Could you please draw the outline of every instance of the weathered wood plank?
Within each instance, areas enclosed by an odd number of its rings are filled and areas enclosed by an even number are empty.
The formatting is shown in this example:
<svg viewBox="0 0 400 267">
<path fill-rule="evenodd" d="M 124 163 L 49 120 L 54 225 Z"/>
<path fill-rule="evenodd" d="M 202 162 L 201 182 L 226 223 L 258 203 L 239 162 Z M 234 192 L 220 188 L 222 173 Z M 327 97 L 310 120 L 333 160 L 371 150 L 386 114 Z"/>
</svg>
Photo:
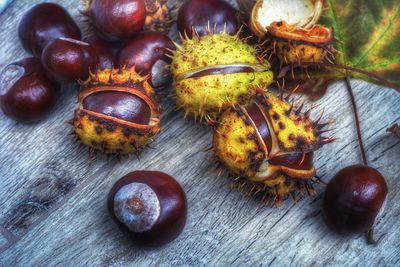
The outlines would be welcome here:
<svg viewBox="0 0 400 267">
<path fill-rule="evenodd" d="M 325 226 L 320 215 L 321 195 L 314 200 L 303 199 L 298 207 L 288 200 L 280 209 L 260 207 L 257 199 L 249 199 L 230 189 L 230 180 L 225 174 L 219 177 L 213 169 L 214 164 L 204 150 L 211 144 L 210 128 L 182 120 L 182 113 L 174 111 L 172 98 L 164 103 L 166 111 L 162 121 L 162 135 L 151 145 L 156 148 L 145 150 L 140 160 L 123 159 L 121 163 L 115 160 L 98 159 L 90 163 L 86 149 L 79 149 L 66 134 L 71 130 L 64 122 L 71 117 L 75 103 L 75 88 L 66 90 L 49 118 L 40 124 L 28 126 L 17 124 L 0 113 L 0 172 L 1 176 L 0 183 L 0 252 L 0 262 L 7 266 L 54 265 L 183 265 L 273 265 L 400 265 L 400 227 L 398 223 L 400 208 L 398 196 L 400 165 L 400 140 L 385 131 L 387 127 L 400 120 L 400 96 L 393 91 L 360 81 L 353 81 L 354 89 L 359 107 L 367 154 L 372 166 L 377 167 L 386 178 L 390 189 L 389 200 L 386 210 L 377 227 L 377 237 L 383 235 L 377 247 L 366 246 L 363 236 L 343 237 L 332 234 Z M 184 232 L 176 241 L 166 247 L 151 251 L 145 251 L 132 245 L 128 238 L 124 236 L 109 218 L 105 206 L 106 197 L 113 182 L 125 174 L 136 169 L 158 169 L 174 175 L 181 183 L 187 195 L 190 209 L 188 222 Z M 331 87 L 327 95 L 316 103 L 320 105 L 315 114 L 325 109 L 326 117 L 334 120 L 332 135 L 340 138 L 336 143 L 326 146 L 316 153 L 316 163 L 319 175 L 328 181 L 341 167 L 360 162 L 360 157 L 353 123 L 352 110 L 349 99 L 342 83 L 338 83 Z M 0 48 L 1 59 L 0 67 L 25 55 L 18 43 L 16 26 L 22 11 L 41 0 L 29 1 L 16 1 L 0 18 L 1 27 L 0 32 L 5 41 Z M 55 1 L 66 7 L 77 17 L 77 1 Z"/>
</svg>

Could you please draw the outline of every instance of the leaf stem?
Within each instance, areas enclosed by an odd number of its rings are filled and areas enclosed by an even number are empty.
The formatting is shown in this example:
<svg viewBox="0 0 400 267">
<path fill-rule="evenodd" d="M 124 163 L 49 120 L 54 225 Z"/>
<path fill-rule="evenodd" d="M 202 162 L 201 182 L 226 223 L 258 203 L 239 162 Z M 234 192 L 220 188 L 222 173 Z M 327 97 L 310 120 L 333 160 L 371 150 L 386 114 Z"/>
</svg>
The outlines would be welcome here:
<svg viewBox="0 0 400 267">
<path fill-rule="evenodd" d="M 347 70 L 352 72 L 356 72 L 370 77 L 378 81 L 384 85 L 384 86 L 392 88 L 398 92 L 400 93 L 400 87 L 378 75 L 364 70 L 349 66 L 340 64 L 336 64 L 319 62 L 302 62 L 300 63 L 295 63 L 291 65 L 288 65 L 283 68 L 282 69 L 278 75 L 278 78 L 281 78 L 285 76 L 287 72 L 293 68 L 300 67 L 310 66 L 319 67 L 328 67 Z"/>
<path fill-rule="evenodd" d="M 357 132 L 358 140 L 361 153 L 364 165 L 368 166 L 367 158 L 366 155 L 360 127 L 360 123 L 358 113 L 358 111 L 350 81 L 350 75 L 348 74 L 345 79 L 346 87 L 351 99 L 352 104 L 354 112 L 355 121 Z"/>
</svg>

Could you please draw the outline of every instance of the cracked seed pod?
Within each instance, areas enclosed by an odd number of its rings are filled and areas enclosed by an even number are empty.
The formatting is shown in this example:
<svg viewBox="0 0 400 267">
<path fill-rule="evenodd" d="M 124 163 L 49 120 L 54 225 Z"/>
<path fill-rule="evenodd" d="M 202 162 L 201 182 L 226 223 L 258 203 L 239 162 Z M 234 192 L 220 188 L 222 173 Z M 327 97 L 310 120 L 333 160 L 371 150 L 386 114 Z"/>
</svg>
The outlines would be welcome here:
<svg viewBox="0 0 400 267">
<path fill-rule="evenodd" d="M 200 37 L 195 35 L 192 39 L 184 38 L 182 44 L 173 55 L 172 60 L 171 68 L 174 80 L 174 84 L 176 89 L 177 107 L 184 109 L 186 115 L 190 115 L 200 119 L 200 121 L 214 119 L 225 108 L 231 104 L 246 104 L 254 97 L 258 88 L 267 86 L 273 81 L 273 75 L 270 70 L 270 64 L 266 61 L 264 62 L 257 57 L 255 49 L 241 40 L 236 36 L 232 36 L 225 33 L 219 34 L 210 34 Z"/>
<path fill-rule="evenodd" d="M 168 3 L 168 0 L 145 0 L 146 10 L 146 17 L 144 29 L 148 31 L 169 32 L 168 31 L 173 23 L 177 15 L 177 4 L 172 4 Z"/>
<path fill-rule="evenodd" d="M 260 38 L 264 37 L 268 30 L 267 28 L 271 23 L 276 22 L 284 21 L 291 25 L 306 28 L 310 28 L 317 22 L 321 15 L 323 6 L 323 0 L 258 0 L 254 5 L 251 12 L 249 24 L 253 33 Z M 249 0 L 237 0 L 240 6 L 248 6 Z"/>
<path fill-rule="evenodd" d="M 153 99 L 153 89 L 149 84 L 146 77 L 142 77 L 137 73 L 132 69 L 111 69 L 99 70 L 92 75 L 88 80 L 82 84 L 78 99 L 79 103 L 72 123 L 77 137 L 84 145 L 89 146 L 92 150 L 96 150 L 108 154 L 125 154 L 129 155 L 137 152 L 151 141 L 160 131 L 160 112 L 156 103 Z"/>
<path fill-rule="evenodd" d="M 285 22 L 274 22 L 268 27 L 268 36 L 271 42 L 270 47 L 266 50 L 271 50 L 278 55 L 280 62 L 286 64 L 306 62 L 321 62 L 326 58 L 327 54 L 332 54 L 334 37 L 332 29 L 324 27 L 320 25 L 314 25 L 312 28 L 308 29 L 290 26 Z"/>
<path fill-rule="evenodd" d="M 246 188 L 249 195 L 262 194 L 262 202 L 266 204 L 273 199 L 278 207 L 284 199 L 289 195 L 296 199 L 296 192 L 306 192 L 311 196 L 316 193 L 310 182 L 314 178 L 316 171 L 313 165 L 313 155 L 315 150 L 319 149 L 322 145 L 333 141 L 335 139 L 322 137 L 323 129 L 327 124 L 319 124 L 319 118 L 315 123 L 309 119 L 310 111 L 302 114 L 301 110 L 303 105 L 297 108 L 271 93 L 260 93 L 247 107 L 237 105 L 225 111 L 219 118 L 214 130 L 213 143 L 213 150 L 218 158 L 220 163 L 228 168 L 230 172 L 236 176 L 235 184 L 242 189 Z"/>
</svg>

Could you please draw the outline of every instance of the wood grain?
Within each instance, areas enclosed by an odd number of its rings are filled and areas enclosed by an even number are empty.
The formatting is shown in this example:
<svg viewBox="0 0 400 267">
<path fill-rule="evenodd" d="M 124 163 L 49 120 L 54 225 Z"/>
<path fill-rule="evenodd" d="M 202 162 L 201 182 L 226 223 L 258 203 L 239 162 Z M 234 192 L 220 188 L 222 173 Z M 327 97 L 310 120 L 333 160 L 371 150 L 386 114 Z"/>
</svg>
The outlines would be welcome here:
<svg viewBox="0 0 400 267">
<path fill-rule="evenodd" d="M 320 215 L 321 195 L 312 200 L 303 198 L 298 206 L 287 200 L 281 208 L 261 207 L 257 199 L 243 197 L 236 191 L 230 191 L 231 179 L 224 174 L 219 177 L 214 170 L 215 164 L 205 150 L 211 144 L 211 128 L 182 119 L 182 113 L 174 111 L 174 99 L 167 99 L 163 104 L 165 111 L 162 121 L 162 133 L 152 145 L 155 149 L 148 149 L 143 152 L 140 159 L 109 160 L 102 158 L 90 161 L 87 151 L 74 143 L 68 135 L 71 129 L 65 122 L 72 116 L 75 105 L 76 88 L 72 86 L 65 88 L 52 114 L 43 122 L 33 125 L 17 124 L 0 113 L 0 265 L 9 266 L 139 266 L 155 265 L 160 266 L 248 266 L 317 265 L 350 266 L 354 265 L 367 266 L 400 266 L 400 204 L 399 200 L 400 140 L 385 130 L 391 125 L 400 122 L 400 96 L 392 90 L 357 80 L 353 81 L 369 162 L 385 176 L 390 189 L 387 207 L 377 226 L 376 236 L 381 239 L 377 246 L 366 245 L 364 236 L 342 237 L 334 234 L 325 227 Z M 108 216 L 105 205 L 108 191 L 115 181 L 127 173 L 138 169 L 151 169 L 164 171 L 174 176 L 182 185 L 187 195 L 189 207 L 188 223 L 183 233 L 176 241 L 161 249 L 146 251 L 134 246 L 127 237 L 122 234 Z M 332 135 L 340 139 L 334 143 L 325 146 L 316 153 L 315 162 L 319 174 L 326 182 L 341 168 L 361 161 L 353 123 L 352 108 L 343 83 L 339 82 L 329 88 L 328 94 L 316 102 L 319 106 L 315 112 L 315 116 L 324 109 L 327 119 L 334 119 Z M 26 55 L 20 46 L 16 31 L 18 22 L 24 10 L 41 1 L 16 0 L 0 17 L 0 33 L 3 40 L 0 49 L 1 67 Z M 59 1 L 66 8 L 81 22 L 77 11 L 78 0 Z"/>
</svg>

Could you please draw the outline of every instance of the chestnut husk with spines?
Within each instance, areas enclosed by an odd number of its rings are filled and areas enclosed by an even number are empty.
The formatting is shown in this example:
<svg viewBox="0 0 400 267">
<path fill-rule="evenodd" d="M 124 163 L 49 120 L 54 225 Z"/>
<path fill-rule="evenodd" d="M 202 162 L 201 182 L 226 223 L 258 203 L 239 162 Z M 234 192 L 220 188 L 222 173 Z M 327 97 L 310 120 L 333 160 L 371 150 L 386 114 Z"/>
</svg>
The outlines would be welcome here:
<svg viewBox="0 0 400 267">
<path fill-rule="evenodd" d="M 79 103 L 74 118 L 71 122 L 75 130 L 76 135 L 80 142 L 89 147 L 93 151 L 99 151 L 106 154 L 129 155 L 134 154 L 138 154 L 140 150 L 146 146 L 157 136 L 160 131 L 160 110 L 158 105 L 154 99 L 154 90 L 147 81 L 147 77 L 141 76 L 132 69 L 118 68 L 120 69 L 112 69 L 98 70 L 86 81 L 81 83 L 81 87 L 78 98 Z"/>
<path fill-rule="evenodd" d="M 219 113 L 220 113 L 232 104 L 246 104 L 254 97 L 259 86 L 267 87 L 272 83 L 273 75 L 271 71 L 269 62 L 258 57 L 257 50 L 239 37 L 239 31 L 235 37 L 225 32 L 215 35 L 209 27 L 207 35 L 200 36 L 194 31 L 194 38 L 182 37 L 182 44 L 177 46 L 177 50 L 173 53 L 172 58 L 171 68 L 176 92 L 177 108 L 185 110 L 185 117 L 189 115 L 200 122 L 206 122 L 211 120 L 215 120 Z"/>
<path fill-rule="evenodd" d="M 318 181 L 313 163 L 313 153 L 324 144 L 334 141 L 333 138 L 322 137 L 326 124 L 311 120 L 309 111 L 303 113 L 301 105 L 288 104 L 288 100 L 260 90 L 256 98 L 247 106 L 234 105 L 229 109 L 222 113 L 216 122 L 213 122 L 214 128 L 213 144 L 212 149 L 216 156 L 219 163 L 235 177 L 233 187 L 239 188 L 247 195 L 261 195 L 261 202 L 265 205 L 272 201 L 278 206 L 290 195 L 297 202 L 296 193 L 301 192 L 315 197 L 316 191 L 311 184 Z"/>
<path fill-rule="evenodd" d="M 333 56 L 335 50 L 333 46 L 334 38 L 333 29 L 321 26 L 317 24 L 308 29 L 292 26 L 283 21 L 284 22 L 274 22 L 266 28 L 269 30 L 264 38 L 267 42 L 268 45 L 264 52 L 264 56 L 269 54 L 269 58 L 274 55 L 277 55 L 282 65 L 293 64 L 301 65 L 301 62 L 324 62 L 325 59 L 329 60 L 329 56 Z"/>
</svg>

